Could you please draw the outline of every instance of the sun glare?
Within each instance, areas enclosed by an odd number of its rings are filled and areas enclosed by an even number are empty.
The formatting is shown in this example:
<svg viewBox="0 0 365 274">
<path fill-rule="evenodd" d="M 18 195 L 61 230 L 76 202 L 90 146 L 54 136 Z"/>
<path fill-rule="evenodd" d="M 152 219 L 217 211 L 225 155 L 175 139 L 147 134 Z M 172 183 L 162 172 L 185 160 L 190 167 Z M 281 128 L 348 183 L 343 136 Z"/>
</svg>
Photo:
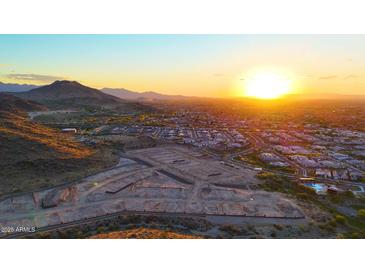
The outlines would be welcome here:
<svg viewBox="0 0 365 274">
<path fill-rule="evenodd" d="M 248 78 L 245 82 L 245 95 L 251 97 L 255 97 L 261 99 L 275 99 L 280 97 L 290 92 L 291 90 L 291 80 L 284 75 L 278 73 L 272 72 L 259 72 Z"/>
</svg>

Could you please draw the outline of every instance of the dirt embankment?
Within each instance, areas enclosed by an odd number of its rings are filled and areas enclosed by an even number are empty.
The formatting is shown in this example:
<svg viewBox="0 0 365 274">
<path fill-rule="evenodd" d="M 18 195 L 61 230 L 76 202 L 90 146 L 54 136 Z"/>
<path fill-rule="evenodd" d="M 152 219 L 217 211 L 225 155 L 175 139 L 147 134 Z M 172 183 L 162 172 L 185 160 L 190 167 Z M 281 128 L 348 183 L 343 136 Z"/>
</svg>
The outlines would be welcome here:
<svg viewBox="0 0 365 274">
<path fill-rule="evenodd" d="M 201 239 L 201 237 L 194 235 L 185 234 L 162 230 L 149 228 L 136 228 L 138 229 L 133 229 L 122 231 L 99 234 L 89 238 L 93 239 Z"/>
</svg>

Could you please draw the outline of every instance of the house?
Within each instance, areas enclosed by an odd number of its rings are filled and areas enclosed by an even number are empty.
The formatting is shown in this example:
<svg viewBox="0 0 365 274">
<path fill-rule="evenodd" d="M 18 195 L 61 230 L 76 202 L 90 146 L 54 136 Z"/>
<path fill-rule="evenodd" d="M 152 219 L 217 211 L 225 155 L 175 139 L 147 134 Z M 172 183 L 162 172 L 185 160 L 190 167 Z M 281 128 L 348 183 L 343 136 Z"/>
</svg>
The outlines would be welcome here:
<svg viewBox="0 0 365 274">
<path fill-rule="evenodd" d="M 269 162 L 269 165 L 279 167 L 287 167 L 290 165 L 288 164 L 283 162 L 277 161 L 279 162 Z"/>
<path fill-rule="evenodd" d="M 62 133 L 75 134 L 77 133 L 77 129 L 75 128 L 63 128 L 65 129 L 61 129 L 61 131 Z"/>
<path fill-rule="evenodd" d="M 351 180 L 354 181 L 358 181 L 365 176 L 364 175 L 364 174 L 355 170 L 349 170 L 349 175 Z"/>
<path fill-rule="evenodd" d="M 312 160 L 305 156 L 299 155 L 293 155 L 288 157 L 290 158 L 290 159 L 295 161 L 302 166 L 307 167 L 317 167 L 318 165 L 318 163 L 316 161 Z"/>
<path fill-rule="evenodd" d="M 319 177 L 327 178 L 331 178 L 332 176 L 331 171 L 328 169 L 317 168 L 315 172 L 315 175 Z"/>
<path fill-rule="evenodd" d="M 331 156 L 337 160 L 342 161 L 350 158 L 349 157 L 349 156 L 344 154 L 338 153 L 330 153 Z"/>
<path fill-rule="evenodd" d="M 342 180 L 347 180 L 349 179 L 347 170 L 345 169 L 341 170 L 337 170 L 338 178 Z"/>
<path fill-rule="evenodd" d="M 259 155 L 259 157 L 260 159 L 266 162 L 270 162 L 279 161 L 280 159 L 279 157 L 274 154 L 265 152 L 264 152 Z"/>
</svg>

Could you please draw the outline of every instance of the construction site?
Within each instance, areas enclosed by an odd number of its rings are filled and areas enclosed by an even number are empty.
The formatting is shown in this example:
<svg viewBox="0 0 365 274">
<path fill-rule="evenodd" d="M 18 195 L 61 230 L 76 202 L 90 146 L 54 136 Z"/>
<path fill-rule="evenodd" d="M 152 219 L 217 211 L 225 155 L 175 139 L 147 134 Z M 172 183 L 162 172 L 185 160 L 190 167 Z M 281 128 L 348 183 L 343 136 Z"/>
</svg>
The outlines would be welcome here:
<svg viewBox="0 0 365 274">
<path fill-rule="evenodd" d="M 182 215 L 193 216 L 229 223 L 233 219 L 244 222 L 249 218 L 260 218 L 267 221 L 280 219 L 303 220 L 305 216 L 295 202 L 278 193 L 252 189 L 249 187 L 258 184 L 254 171 L 220 161 L 196 149 L 175 145 L 164 145 L 155 147 L 128 151 L 122 154 L 119 163 L 114 167 L 76 182 L 45 190 L 8 197 L 0 201 L 0 223 L 2 227 L 11 227 L 18 226 L 39 228 L 68 223 L 95 217 L 118 213 Z"/>
</svg>

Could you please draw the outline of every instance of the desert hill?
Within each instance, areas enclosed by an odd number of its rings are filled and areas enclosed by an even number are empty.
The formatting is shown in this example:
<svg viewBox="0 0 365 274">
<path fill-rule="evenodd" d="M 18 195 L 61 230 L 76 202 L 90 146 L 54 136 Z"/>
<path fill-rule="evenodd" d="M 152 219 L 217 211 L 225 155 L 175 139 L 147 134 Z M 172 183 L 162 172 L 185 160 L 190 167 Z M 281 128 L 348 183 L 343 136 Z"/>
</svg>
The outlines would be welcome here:
<svg viewBox="0 0 365 274">
<path fill-rule="evenodd" d="M 125 104 L 125 102 L 121 99 L 104 93 L 96 89 L 85 86 L 75 81 L 56 81 L 49 85 L 44 86 L 36 88 L 26 92 L 22 92 L 14 93 L 13 95 L 20 97 L 20 98 L 35 101 L 46 105 L 52 107 L 58 106 L 63 107 L 68 107 L 72 106 L 76 107 L 81 106 L 95 106 L 118 105 Z"/>
<path fill-rule="evenodd" d="M 58 130 L 49 128 L 31 121 L 25 116 L 8 112 L 0 112 L 0 147 L 2 163 L 16 163 L 22 161 L 28 161 L 38 159 L 47 159 L 51 156 L 55 156 L 61 158 L 80 158 L 91 154 L 90 150 L 81 146 L 69 136 L 60 133 Z M 15 152 L 19 150 L 19 154 Z"/>
<path fill-rule="evenodd" d="M 46 109 L 48 108 L 43 105 L 36 102 L 21 99 L 15 96 L 7 94 L 1 94 L 0 92 L 0 111 L 6 111 L 14 113 L 24 112 L 37 111 L 43 111 L 48 110 Z"/>
<path fill-rule="evenodd" d="M 80 178 L 91 172 L 113 165 L 117 160 L 117 155 L 113 155 L 112 151 L 92 149 L 83 145 L 73 138 L 75 137 L 60 133 L 59 130 L 47 127 L 31 121 L 27 116 L 26 111 L 35 111 L 44 110 L 45 107 L 36 103 L 20 99 L 13 96 L 1 95 L 0 100 L 0 198 L 4 194 L 27 191 L 58 184 L 68 181 Z"/>
</svg>

